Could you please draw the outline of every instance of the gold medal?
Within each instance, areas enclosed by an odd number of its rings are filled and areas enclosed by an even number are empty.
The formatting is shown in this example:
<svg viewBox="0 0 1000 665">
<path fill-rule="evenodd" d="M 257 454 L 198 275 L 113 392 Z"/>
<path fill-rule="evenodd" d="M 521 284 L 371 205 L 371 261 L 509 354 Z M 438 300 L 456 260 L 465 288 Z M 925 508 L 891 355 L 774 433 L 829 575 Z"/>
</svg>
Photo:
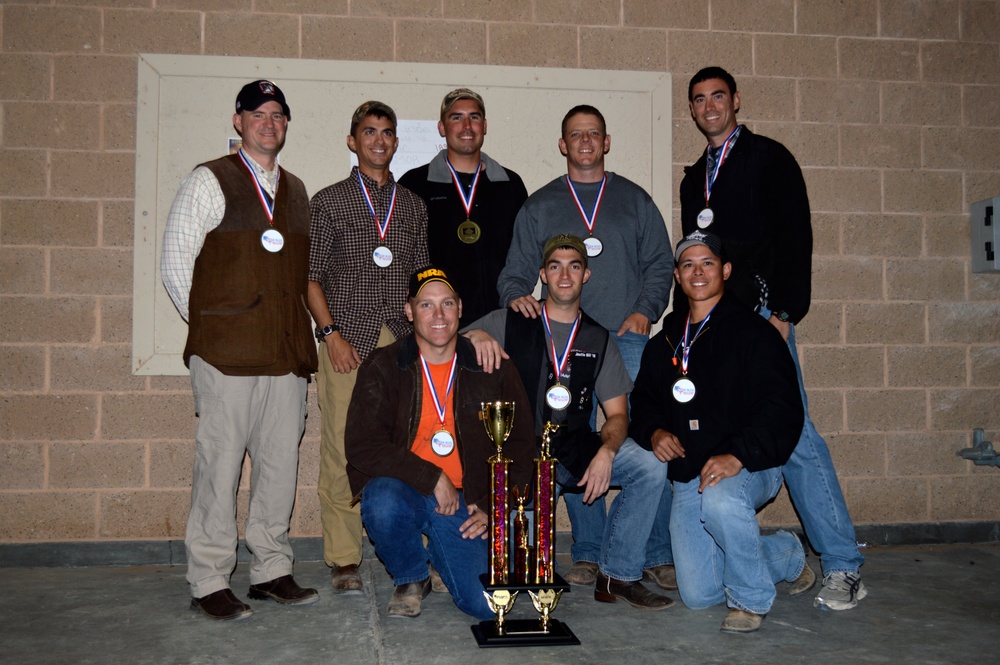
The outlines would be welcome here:
<svg viewBox="0 0 1000 665">
<path fill-rule="evenodd" d="M 462 243 L 473 244 L 477 242 L 481 235 L 481 230 L 478 224 L 468 219 L 458 225 L 457 234 Z"/>
</svg>

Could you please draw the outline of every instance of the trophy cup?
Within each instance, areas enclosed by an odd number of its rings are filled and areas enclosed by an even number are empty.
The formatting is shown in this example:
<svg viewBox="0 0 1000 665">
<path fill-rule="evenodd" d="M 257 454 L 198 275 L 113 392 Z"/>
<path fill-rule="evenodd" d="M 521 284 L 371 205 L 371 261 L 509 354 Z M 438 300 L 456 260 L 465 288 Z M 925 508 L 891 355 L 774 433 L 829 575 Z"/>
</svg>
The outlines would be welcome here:
<svg viewBox="0 0 1000 665">
<path fill-rule="evenodd" d="M 569 590 L 569 585 L 554 572 L 555 467 L 557 460 L 549 454 L 550 434 L 560 427 L 547 422 L 544 429 L 542 451 L 535 463 L 536 488 L 534 493 L 535 541 L 533 547 L 528 541 L 530 532 L 526 504 L 529 497 L 529 488 L 514 487 L 512 493 L 518 509 L 511 520 L 508 472 L 511 460 L 503 454 L 502 447 L 512 430 L 515 403 L 496 401 L 481 403 L 481 415 L 488 436 L 496 447 L 496 454 L 487 460 L 491 467 L 490 546 L 489 572 L 480 576 L 488 605 L 497 617 L 492 621 L 482 621 L 471 627 L 479 647 L 490 647 L 580 645 L 579 640 L 567 625 L 550 617 L 563 593 Z M 529 591 L 538 619 L 507 619 L 521 590 Z M 511 531 L 514 537 L 513 572 L 511 566 L 510 545 Z"/>
</svg>

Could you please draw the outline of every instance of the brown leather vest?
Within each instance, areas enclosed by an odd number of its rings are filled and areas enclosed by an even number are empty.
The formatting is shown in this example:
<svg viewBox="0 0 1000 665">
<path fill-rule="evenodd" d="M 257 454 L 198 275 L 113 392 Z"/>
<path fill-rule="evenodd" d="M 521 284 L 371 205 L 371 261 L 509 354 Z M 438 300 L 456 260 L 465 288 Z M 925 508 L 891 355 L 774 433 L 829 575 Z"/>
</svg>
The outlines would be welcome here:
<svg viewBox="0 0 1000 665">
<path fill-rule="evenodd" d="M 225 374 L 238 376 L 295 374 L 304 377 L 317 370 L 317 355 L 310 316 L 306 306 L 309 252 L 309 211 L 307 190 L 298 178 L 282 169 L 274 204 L 273 227 L 284 236 L 284 246 L 277 252 L 266 251 L 261 242 L 261 235 L 270 226 L 250 174 L 238 155 L 230 155 L 204 164 L 218 179 L 226 201 L 225 214 L 219 226 L 206 235 L 204 244 L 195 262 L 190 297 L 189 332 L 184 357 L 186 364 L 192 355 L 197 355 Z"/>
</svg>

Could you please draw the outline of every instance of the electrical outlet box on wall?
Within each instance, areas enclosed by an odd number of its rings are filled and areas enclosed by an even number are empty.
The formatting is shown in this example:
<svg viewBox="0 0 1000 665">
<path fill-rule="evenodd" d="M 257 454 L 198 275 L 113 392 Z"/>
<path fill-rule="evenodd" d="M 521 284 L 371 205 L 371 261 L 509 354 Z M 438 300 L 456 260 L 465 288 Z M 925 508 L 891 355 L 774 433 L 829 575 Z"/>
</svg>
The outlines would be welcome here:
<svg viewBox="0 0 1000 665">
<path fill-rule="evenodd" d="M 972 203 L 971 207 L 972 237 L 972 269 L 973 273 L 1000 272 L 1000 220 L 998 216 L 1000 212 L 1000 196 Z"/>
</svg>

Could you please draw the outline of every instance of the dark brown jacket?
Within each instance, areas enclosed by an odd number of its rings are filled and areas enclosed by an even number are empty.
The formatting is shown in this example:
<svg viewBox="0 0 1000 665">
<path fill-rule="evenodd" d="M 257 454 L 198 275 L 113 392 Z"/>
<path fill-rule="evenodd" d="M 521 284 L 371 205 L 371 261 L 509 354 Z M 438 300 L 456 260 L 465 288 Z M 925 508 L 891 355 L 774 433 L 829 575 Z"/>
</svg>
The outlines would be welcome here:
<svg viewBox="0 0 1000 665">
<path fill-rule="evenodd" d="M 422 372 L 416 338 L 412 334 L 388 346 L 375 350 L 361 366 L 349 409 L 346 427 L 345 446 L 352 492 L 357 497 L 373 477 L 391 477 L 401 480 L 426 496 L 431 496 L 441 473 L 440 467 L 417 456 L 410 450 L 417 431 L 422 407 Z M 456 444 L 461 456 L 463 475 L 463 493 L 467 504 L 474 504 L 488 513 L 490 506 L 490 467 L 487 461 L 495 452 L 495 447 L 488 437 L 480 417 L 481 402 L 501 400 L 515 402 L 515 414 L 512 432 L 503 447 L 504 455 L 513 460 L 509 468 L 509 487 L 531 485 L 535 452 L 534 422 L 523 386 L 512 363 L 506 362 L 491 374 L 484 373 L 477 363 L 474 348 L 464 337 L 459 337 L 456 376 L 452 393 L 456 427 Z"/>
<path fill-rule="evenodd" d="M 204 164 L 218 179 L 226 200 L 225 216 L 219 226 L 206 235 L 204 244 L 195 262 L 190 297 L 189 330 L 184 356 L 186 365 L 191 355 L 197 355 L 223 373 L 236 376 L 281 375 L 291 373 L 305 378 L 317 369 L 317 356 L 311 321 L 305 302 L 308 280 L 309 232 L 308 198 L 303 182 L 281 168 L 274 208 L 273 226 L 285 239 L 284 248 L 274 253 L 264 250 L 260 237 L 269 225 L 250 174 L 235 154 Z"/>
</svg>

